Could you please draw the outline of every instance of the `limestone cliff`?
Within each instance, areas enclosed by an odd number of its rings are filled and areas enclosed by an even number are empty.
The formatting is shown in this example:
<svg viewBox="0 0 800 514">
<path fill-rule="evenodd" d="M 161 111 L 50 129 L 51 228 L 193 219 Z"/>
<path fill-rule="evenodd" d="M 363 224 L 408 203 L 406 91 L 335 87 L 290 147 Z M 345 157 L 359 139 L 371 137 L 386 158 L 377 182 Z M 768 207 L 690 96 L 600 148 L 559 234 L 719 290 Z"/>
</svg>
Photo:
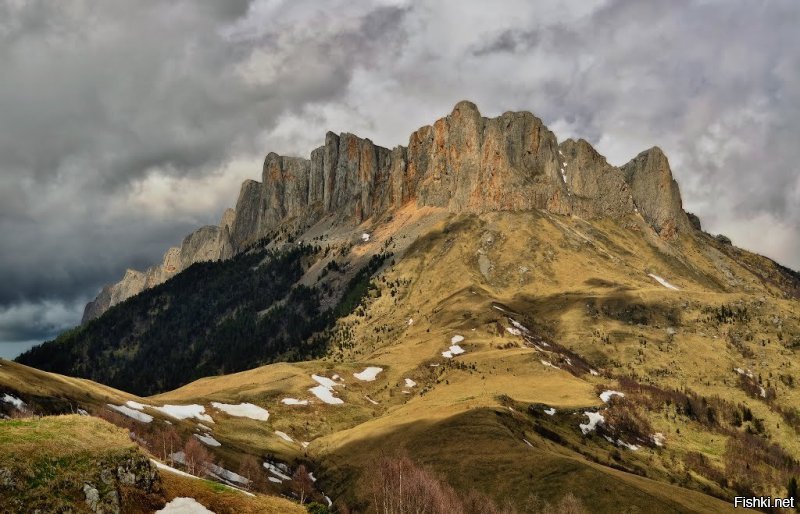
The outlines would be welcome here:
<svg viewBox="0 0 800 514">
<path fill-rule="evenodd" d="M 445 117 L 412 133 L 407 145 L 390 150 L 348 133 L 326 135 L 324 145 L 312 151 L 309 159 L 268 154 L 264 161 L 260 182 L 248 180 L 243 183 L 235 209 L 227 211 L 219 226 L 204 227 L 187 236 L 180 248 L 170 248 L 161 264 L 141 273 L 130 269 L 120 283 L 104 288 L 95 301 L 87 305 L 84 321 L 98 316 L 109 307 L 147 288 L 162 282 L 195 262 L 227 258 L 245 249 L 280 227 L 303 228 L 329 216 L 337 223 L 358 224 L 378 217 L 409 202 L 461 212 L 480 213 L 489 211 L 543 209 L 560 215 L 577 215 L 585 218 L 612 217 L 621 221 L 627 217 L 634 223 L 638 215 L 664 240 L 674 239 L 678 234 L 694 230 L 685 212 L 666 157 L 657 147 L 646 151 L 621 168 L 612 166 L 585 140 L 559 142 L 539 118 L 528 112 L 507 112 L 496 118 L 484 118 L 472 102 L 462 101 Z"/>
<path fill-rule="evenodd" d="M 147 289 L 162 283 L 194 263 L 228 258 L 233 255 L 230 238 L 231 229 L 235 221 L 235 213 L 233 209 L 226 209 L 219 226 L 204 226 L 189 234 L 183 241 L 180 247 L 172 247 L 167 250 L 160 264 L 152 267 L 144 272 L 128 269 L 120 282 L 105 286 L 97 297 L 85 307 L 82 323 L 98 317 L 111 307 Z"/>
</svg>

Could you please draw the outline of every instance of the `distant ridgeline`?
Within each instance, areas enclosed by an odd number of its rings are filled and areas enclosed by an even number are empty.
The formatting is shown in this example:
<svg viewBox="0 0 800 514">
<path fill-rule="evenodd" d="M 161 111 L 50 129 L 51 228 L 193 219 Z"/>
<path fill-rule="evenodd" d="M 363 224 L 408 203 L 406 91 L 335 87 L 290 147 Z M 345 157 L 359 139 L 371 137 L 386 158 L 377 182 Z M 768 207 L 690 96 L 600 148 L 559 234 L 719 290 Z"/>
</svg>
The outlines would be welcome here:
<svg viewBox="0 0 800 514">
<path fill-rule="evenodd" d="M 644 151 L 622 167 L 613 167 L 584 140 L 567 139 L 560 144 L 539 118 L 528 112 L 508 112 L 496 118 L 483 118 L 474 103 L 463 101 L 457 104 L 451 114 L 412 133 L 407 146 L 398 146 L 390 150 L 348 133 L 326 135 L 324 145 L 312 151 L 309 159 L 268 154 L 264 162 L 261 181 L 244 181 L 235 209 L 227 209 L 218 226 L 204 226 L 186 237 L 180 246 L 168 249 L 161 263 L 143 272 L 129 269 L 120 282 L 104 287 L 99 296 L 85 307 L 84 322 L 99 316 L 109 308 L 144 290 L 163 282 L 194 263 L 229 258 L 281 227 L 303 228 L 326 218 L 339 223 L 359 223 L 378 218 L 408 204 L 445 208 L 454 213 L 480 213 L 492 211 L 541 209 L 560 214 L 573 214 L 588 219 L 607 217 L 622 220 L 634 215 L 641 216 L 661 237 L 668 240 L 699 227 L 699 221 L 683 212 L 679 189 L 664 153 L 657 147 Z"/>
</svg>

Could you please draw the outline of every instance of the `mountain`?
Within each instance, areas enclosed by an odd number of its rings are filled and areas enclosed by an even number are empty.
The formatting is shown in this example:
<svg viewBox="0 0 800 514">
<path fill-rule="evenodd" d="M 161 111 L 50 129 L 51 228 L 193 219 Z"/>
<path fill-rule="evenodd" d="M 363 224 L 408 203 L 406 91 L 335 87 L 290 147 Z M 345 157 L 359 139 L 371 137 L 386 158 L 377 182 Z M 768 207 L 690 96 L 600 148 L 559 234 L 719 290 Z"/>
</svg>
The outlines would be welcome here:
<svg viewBox="0 0 800 514">
<path fill-rule="evenodd" d="M 731 512 L 734 496 L 794 494 L 791 484 L 800 476 L 800 398 L 795 377 L 800 370 L 800 274 L 702 231 L 698 218 L 686 213 L 666 156 L 657 148 L 646 150 L 621 167 L 612 166 L 584 140 L 561 142 L 531 113 L 507 113 L 493 119 L 482 118 L 473 104 L 461 101 L 450 115 L 413 133 L 407 146 L 388 150 L 348 134 L 330 134 L 309 160 L 267 155 L 261 182 L 245 181 L 238 202 L 204 255 L 160 283 L 145 284 L 97 317 L 20 357 L 17 363 L 0 362 L 0 414 L 13 415 L 17 399 L 44 415 L 79 408 L 130 429 L 148 452 L 157 452 L 162 429 L 173 426 L 182 442 L 200 437 L 220 468 L 236 471 L 255 458 L 261 466 L 261 492 L 297 496 L 296 470 L 313 469 L 315 499 L 340 511 L 369 512 L 397 501 L 398 476 L 411 477 L 416 496 L 430 499 L 433 512 L 527 512 Z"/>
<path fill-rule="evenodd" d="M 230 258 L 279 227 L 292 230 L 313 225 L 326 217 L 355 224 L 376 220 L 410 202 L 417 205 L 444 208 L 453 213 L 480 213 L 501 210 L 517 211 L 535 209 L 587 218 L 631 216 L 642 205 L 642 217 L 664 238 L 673 238 L 677 232 L 692 230 L 682 206 L 679 191 L 663 152 L 656 147 L 646 151 L 621 168 L 613 167 L 584 140 L 559 142 L 540 120 L 528 112 L 508 113 L 493 119 L 483 118 L 474 104 L 465 101 L 457 104 L 450 115 L 412 133 L 408 145 L 387 149 L 353 135 L 327 133 L 324 145 L 312 151 L 310 159 L 283 157 L 271 152 L 264 160 L 261 182 L 244 181 L 235 210 L 227 210 L 219 226 L 202 227 L 185 238 L 181 246 L 168 249 L 161 264 L 144 273 L 129 269 L 119 283 L 106 287 L 85 309 L 84 322 L 93 319 L 120 302 L 168 279 L 193 263 Z"/>
</svg>

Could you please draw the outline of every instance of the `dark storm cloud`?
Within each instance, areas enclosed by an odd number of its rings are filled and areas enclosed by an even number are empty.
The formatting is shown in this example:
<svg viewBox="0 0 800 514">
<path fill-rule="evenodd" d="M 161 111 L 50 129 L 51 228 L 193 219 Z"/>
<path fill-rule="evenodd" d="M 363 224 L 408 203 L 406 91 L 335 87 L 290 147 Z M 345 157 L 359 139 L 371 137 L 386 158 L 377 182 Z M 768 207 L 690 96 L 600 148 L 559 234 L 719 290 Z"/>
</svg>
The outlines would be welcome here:
<svg viewBox="0 0 800 514">
<path fill-rule="evenodd" d="M 322 141 L 326 130 L 354 132 L 387 146 L 405 143 L 411 131 L 447 113 L 460 99 L 473 99 L 487 116 L 510 110 L 532 110 L 561 138 L 583 136 L 617 165 L 646 148 L 658 144 L 667 152 L 682 188 L 685 207 L 701 216 L 707 230 L 729 234 L 736 243 L 800 268 L 800 144 L 800 64 L 797 3 L 790 0 L 769 2 L 694 0 L 667 2 L 633 0 L 472 2 L 463 0 L 346 2 L 276 1 L 197 2 L 47 1 L 0 0 L 0 245 L 0 341 L 44 338 L 78 320 L 82 302 L 129 267 L 145 268 L 198 224 L 215 223 L 225 207 L 234 204 L 240 179 L 259 177 L 259 162 L 267 151 L 305 155 Z"/>
</svg>

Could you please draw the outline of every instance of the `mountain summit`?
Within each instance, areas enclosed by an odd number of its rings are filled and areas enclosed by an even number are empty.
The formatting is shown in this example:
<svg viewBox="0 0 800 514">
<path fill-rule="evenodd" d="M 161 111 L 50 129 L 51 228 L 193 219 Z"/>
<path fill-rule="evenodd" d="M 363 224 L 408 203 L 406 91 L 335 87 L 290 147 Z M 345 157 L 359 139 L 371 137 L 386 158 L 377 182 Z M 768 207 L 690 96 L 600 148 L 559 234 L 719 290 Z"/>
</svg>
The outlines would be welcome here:
<svg viewBox="0 0 800 514">
<path fill-rule="evenodd" d="M 313 150 L 309 159 L 283 156 L 270 152 L 264 160 L 261 182 L 247 179 L 242 185 L 236 208 L 227 210 L 218 226 L 204 226 L 186 237 L 180 246 L 168 249 L 161 264 L 144 271 L 128 270 L 120 282 L 105 287 L 94 301 L 87 304 L 82 322 L 98 317 L 109 308 L 146 289 L 163 282 L 194 263 L 231 258 L 279 228 L 297 230 L 329 217 L 334 223 L 355 225 L 380 218 L 407 204 L 443 208 L 452 213 L 479 213 L 536 209 L 588 219 L 610 217 L 634 226 L 644 222 L 666 241 L 694 229 L 682 207 L 680 192 L 664 153 L 657 146 L 643 152 L 622 167 L 613 167 L 587 141 L 567 139 L 559 144 L 554 134 L 531 112 L 507 112 L 496 118 L 483 118 L 474 103 L 461 100 L 447 116 L 410 134 L 408 145 L 387 149 L 349 133 L 326 133 L 325 144 Z"/>
</svg>

